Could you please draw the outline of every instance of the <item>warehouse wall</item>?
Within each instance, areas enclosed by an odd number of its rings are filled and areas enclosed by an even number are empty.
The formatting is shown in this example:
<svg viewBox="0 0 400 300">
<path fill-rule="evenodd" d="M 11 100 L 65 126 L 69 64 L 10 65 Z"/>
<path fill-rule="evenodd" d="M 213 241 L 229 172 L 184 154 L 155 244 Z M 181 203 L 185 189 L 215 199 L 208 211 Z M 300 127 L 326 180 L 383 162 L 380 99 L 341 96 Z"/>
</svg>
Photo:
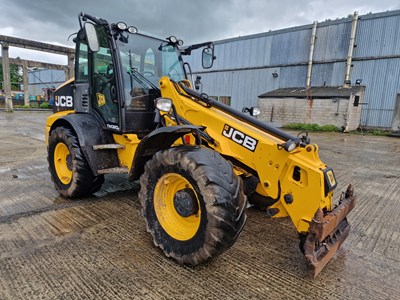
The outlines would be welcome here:
<svg viewBox="0 0 400 300">
<path fill-rule="evenodd" d="M 215 96 L 231 96 L 231 106 L 240 109 L 244 106 L 252 106 L 257 105 L 258 95 L 278 88 L 293 87 L 306 87 L 307 65 L 310 43 L 312 24 L 302 26 L 219 41 L 215 41 L 215 52 L 217 59 L 212 69 L 206 70 L 201 69 L 201 50 L 194 51 L 192 56 L 184 58 L 191 64 L 194 75 L 202 76 L 203 92 Z M 350 77 L 352 84 L 358 79 L 362 79 L 362 84 L 366 86 L 365 96 L 362 111 L 361 125 L 371 127 L 391 128 L 394 121 L 397 94 L 400 93 L 400 10 L 382 13 L 363 15 L 359 18 L 356 34 L 354 53 Z M 311 81 L 313 86 L 335 86 L 344 84 L 345 66 L 350 36 L 352 16 L 346 18 L 318 23 Z M 276 73 L 279 77 L 274 77 L 271 73 Z"/>
<path fill-rule="evenodd" d="M 361 113 L 361 106 L 354 106 L 354 94 L 349 98 L 339 98 L 313 99 L 288 97 L 284 98 L 260 98 L 258 104 L 261 109 L 261 113 L 258 119 L 263 121 L 277 124 L 282 126 L 292 123 L 300 123 L 324 125 L 334 125 L 339 128 L 342 128 L 348 131 L 356 130 L 360 125 Z M 362 100 L 363 94 L 361 91 L 360 98 Z"/>
</svg>

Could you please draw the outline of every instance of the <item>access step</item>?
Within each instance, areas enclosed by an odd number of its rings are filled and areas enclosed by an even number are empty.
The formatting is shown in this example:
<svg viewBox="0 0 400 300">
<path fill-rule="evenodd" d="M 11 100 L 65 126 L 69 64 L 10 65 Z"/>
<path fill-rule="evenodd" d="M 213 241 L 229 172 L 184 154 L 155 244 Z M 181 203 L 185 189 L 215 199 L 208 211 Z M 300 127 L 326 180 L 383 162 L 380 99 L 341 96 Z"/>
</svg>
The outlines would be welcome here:
<svg viewBox="0 0 400 300">
<path fill-rule="evenodd" d="M 93 145 L 93 150 L 99 150 L 116 149 L 125 149 L 125 146 L 120 144 L 101 144 L 97 145 Z"/>
<path fill-rule="evenodd" d="M 107 174 L 124 173 L 129 173 L 129 169 L 125 167 L 114 167 L 116 168 L 112 168 L 102 169 L 97 171 L 98 175 Z"/>
</svg>

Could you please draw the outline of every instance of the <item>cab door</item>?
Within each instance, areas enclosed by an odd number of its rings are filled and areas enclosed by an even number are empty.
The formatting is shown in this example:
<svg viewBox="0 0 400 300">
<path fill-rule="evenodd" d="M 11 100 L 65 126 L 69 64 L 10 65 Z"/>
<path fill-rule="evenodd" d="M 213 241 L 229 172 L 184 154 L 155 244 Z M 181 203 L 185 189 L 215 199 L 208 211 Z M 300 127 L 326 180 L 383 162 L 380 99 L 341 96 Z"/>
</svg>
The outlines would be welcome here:
<svg viewBox="0 0 400 300">
<path fill-rule="evenodd" d="M 81 113 L 79 112 L 88 113 L 89 111 L 90 103 L 89 94 L 89 68 L 88 53 L 89 53 L 87 44 L 84 32 L 80 31 L 77 36 L 76 41 L 76 49 L 75 72 L 75 82 L 73 86 L 74 92 L 74 108 L 76 112 Z"/>
<path fill-rule="evenodd" d="M 107 128 L 116 131 L 120 131 L 121 127 L 121 123 L 118 91 L 117 84 L 117 75 L 114 68 L 115 64 L 115 60 L 113 57 L 113 53 L 105 26 L 97 26 L 96 29 L 100 47 L 99 51 L 92 53 L 90 58 L 91 62 L 91 88 L 92 86 L 91 95 L 91 106 L 95 112 L 97 112 L 105 122 Z"/>
</svg>

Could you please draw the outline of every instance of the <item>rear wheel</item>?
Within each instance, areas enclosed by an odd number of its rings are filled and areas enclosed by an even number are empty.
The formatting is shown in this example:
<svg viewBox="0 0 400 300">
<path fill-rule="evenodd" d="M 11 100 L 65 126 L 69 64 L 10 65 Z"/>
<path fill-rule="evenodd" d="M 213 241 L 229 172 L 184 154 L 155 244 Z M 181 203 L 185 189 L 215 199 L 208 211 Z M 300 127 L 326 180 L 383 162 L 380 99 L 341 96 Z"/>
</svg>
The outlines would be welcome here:
<svg viewBox="0 0 400 300">
<path fill-rule="evenodd" d="M 217 256 L 234 244 L 243 228 L 246 220 L 245 210 L 246 204 L 246 199 L 243 193 L 241 179 L 234 174 L 231 164 L 225 160 L 217 152 L 204 148 L 183 146 L 157 152 L 146 165 L 144 174 L 140 177 L 141 189 L 139 195 L 143 209 L 143 214 L 147 223 L 147 230 L 152 234 L 155 245 L 161 248 L 167 256 L 173 258 L 182 264 L 196 265 Z"/>
<path fill-rule="evenodd" d="M 254 207 L 259 209 L 263 211 L 267 210 L 268 207 L 273 205 L 274 204 L 279 200 L 264 196 L 256 192 L 253 192 L 252 194 L 248 196 L 248 200 L 250 204 Z"/>
<path fill-rule="evenodd" d="M 94 176 L 80 148 L 78 140 L 74 133 L 70 129 L 63 127 L 56 127 L 50 134 L 48 146 L 48 156 L 49 170 L 56 189 L 64 198 L 72 198 L 88 196 L 99 190 L 104 181 L 104 175 Z"/>
<path fill-rule="evenodd" d="M 256 192 L 257 185 L 259 184 L 259 179 L 255 176 L 251 176 L 243 178 L 242 177 L 244 189 L 244 192 L 247 197 L 249 204 L 250 204 L 254 207 L 264 211 L 270 206 L 277 202 L 279 198 L 275 199 L 264 196 Z"/>
</svg>

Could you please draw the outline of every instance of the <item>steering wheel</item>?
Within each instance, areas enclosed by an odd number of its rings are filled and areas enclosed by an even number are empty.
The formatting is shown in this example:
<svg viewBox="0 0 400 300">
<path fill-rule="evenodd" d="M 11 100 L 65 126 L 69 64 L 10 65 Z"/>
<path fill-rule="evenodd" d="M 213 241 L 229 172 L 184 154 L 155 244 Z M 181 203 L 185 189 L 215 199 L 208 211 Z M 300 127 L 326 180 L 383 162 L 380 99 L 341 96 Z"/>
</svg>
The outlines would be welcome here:
<svg viewBox="0 0 400 300">
<path fill-rule="evenodd" d="M 111 82 L 112 78 L 112 77 L 110 78 L 107 76 L 103 74 L 98 73 L 94 73 L 94 76 L 96 84 L 98 84 L 99 88 L 99 91 L 102 92 L 105 87 Z"/>
<path fill-rule="evenodd" d="M 148 77 L 155 77 L 155 76 L 154 72 L 150 71 L 144 71 L 143 74 L 143 76 Z"/>
</svg>

